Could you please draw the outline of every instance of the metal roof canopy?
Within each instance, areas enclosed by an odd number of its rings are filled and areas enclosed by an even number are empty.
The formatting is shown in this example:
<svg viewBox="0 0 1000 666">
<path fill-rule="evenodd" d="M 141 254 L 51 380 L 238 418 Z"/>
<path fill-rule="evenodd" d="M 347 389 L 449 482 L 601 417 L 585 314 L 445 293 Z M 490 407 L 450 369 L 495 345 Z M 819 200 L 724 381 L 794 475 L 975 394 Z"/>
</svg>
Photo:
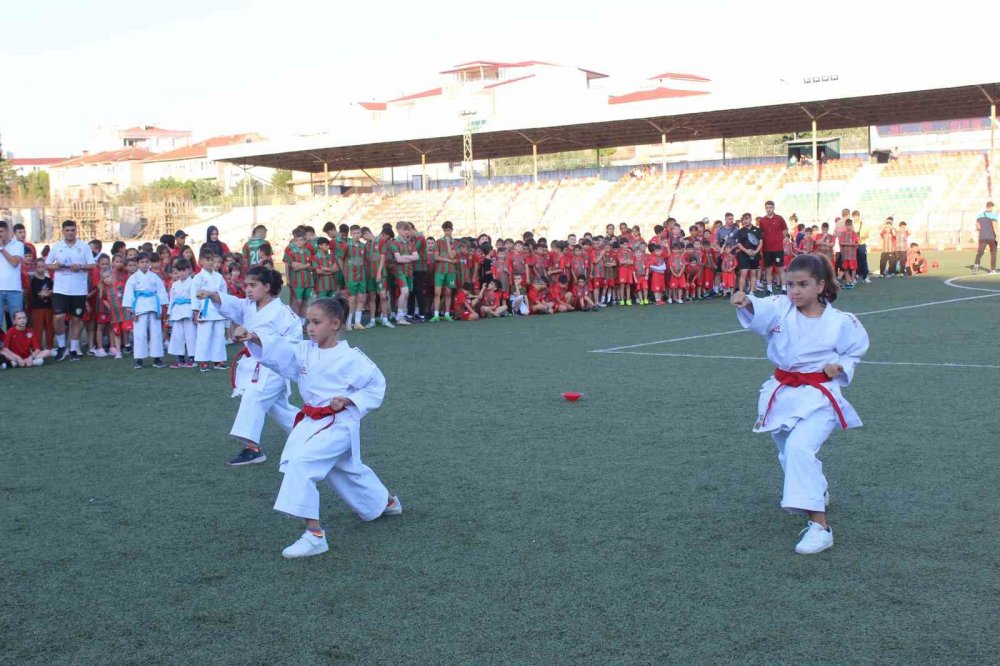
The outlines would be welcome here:
<svg viewBox="0 0 1000 666">
<path fill-rule="evenodd" d="M 476 160 L 532 155 L 533 142 L 541 154 L 569 151 L 660 143 L 662 133 L 666 132 L 668 141 L 675 142 L 810 131 L 813 117 L 824 130 L 877 125 L 898 124 L 988 116 L 992 101 L 1000 99 L 1000 83 L 992 82 L 955 87 L 860 96 L 835 99 L 623 119 L 613 119 L 587 123 L 479 132 L 474 135 L 473 142 Z M 259 166 L 315 173 L 324 172 L 324 162 L 331 171 L 418 165 L 422 153 L 433 163 L 458 162 L 463 161 L 462 134 L 445 136 L 259 153 L 251 152 L 268 144 L 252 144 L 214 150 L 211 159 L 249 166 Z"/>
</svg>

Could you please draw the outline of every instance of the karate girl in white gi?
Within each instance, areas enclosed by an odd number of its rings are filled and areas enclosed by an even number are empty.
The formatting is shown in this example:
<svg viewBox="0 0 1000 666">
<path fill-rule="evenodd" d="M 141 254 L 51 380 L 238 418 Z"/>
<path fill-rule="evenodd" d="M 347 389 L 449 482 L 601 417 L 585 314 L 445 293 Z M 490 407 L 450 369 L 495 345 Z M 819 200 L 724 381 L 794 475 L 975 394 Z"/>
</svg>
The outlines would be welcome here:
<svg viewBox="0 0 1000 666">
<path fill-rule="evenodd" d="M 262 331 L 247 331 L 240 326 L 233 334 L 248 345 L 252 358 L 289 379 L 297 381 L 305 403 L 286 442 L 279 466 L 284 475 L 274 509 L 305 520 L 306 530 L 296 542 L 283 550 L 283 557 L 294 558 L 318 555 L 329 549 L 319 518 L 319 492 L 315 484 L 324 480 L 363 521 L 371 521 L 383 515 L 401 514 L 403 508 L 398 498 L 390 494 L 372 470 L 361 462 L 359 433 L 361 417 L 382 405 L 386 381 L 375 364 L 359 351 L 338 340 L 338 335 L 347 318 L 348 302 L 342 297 L 313 300 L 306 312 L 308 340 L 293 344 L 285 338 Z"/>
<path fill-rule="evenodd" d="M 196 330 L 193 318 L 190 277 L 191 273 L 191 265 L 186 259 L 178 257 L 174 263 L 173 269 L 176 273 L 171 285 L 168 317 L 171 324 L 171 334 L 168 346 L 169 353 L 176 355 L 177 361 L 169 367 L 176 369 L 194 367 L 194 357 L 196 345 Z"/>
<path fill-rule="evenodd" d="M 153 368 L 165 368 L 162 358 L 163 352 L 162 329 L 160 319 L 162 306 L 167 305 L 168 299 L 164 284 L 158 275 L 149 270 L 151 265 L 148 253 L 139 253 L 138 258 L 139 269 L 126 282 L 122 300 L 126 316 L 134 319 L 134 369 L 144 368 L 143 361 L 148 356 L 153 356 Z"/>
<path fill-rule="evenodd" d="M 776 366 L 775 374 L 762 385 L 754 432 L 770 432 L 777 448 L 778 459 L 784 472 L 782 508 L 789 512 L 807 514 L 808 522 L 795 549 L 800 554 L 816 554 L 833 546 L 833 533 L 826 521 L 827 483 L 817 452 L 835 428 L 858 428 L 862 423 L 855 410 L 841 395 L 841 389 L 850 384 L 856 367 L 869 347 L 868 334 L 855 316 L 835 309 L 831 304 L 836 298 L 838 289 L 832 264 L 823 255 L 798 255 L 790 264 L 787 274 L 787 295 L 760 298 L 737 291 L 731 298 L 741 325 L 767 339 L 767 356 Z"/>
<path fill-rule="evenodd" d="M 265 415 L 271 416 L 286 433 L 290 432 L 298 410 L 289 403 L 290 385 L 287 379 L 251 358 L 246 346 L 239 356 L 233 371 L 233 397 L 241 396 L 241 403 L 230 434 L 243 444 L 243 450 L 227 464 L 235 466 L 266 462 L 267 458 L 260 443 Z M 196 297 L 210 299 L 223 317 L 246 329 L 285 339 L 292 345 L 302 341 L 302 327 L 300 318 L 278 299 L 282 286 L 282 277 L 277 271 L 261 266 L 254 266 L 248 272 L 245 279 L 246 298 L 238 298 L 224 292 L 200 291 Z"/>
<path fill-rule="evenodd" d="M 194 320 L 197 326 L 195 360 L 199 365 L 200 371 L 206 372 L 213 368 L 226 370 L 226 357 L 225 336 L 226 322 L 211 299 L 198 299 L 197 295 L 200 291 L 221 293 L 226 292 L 226 285 L 223 276 L 217 271 L 222 258 L 216 256 L 210 249 L 202 248 L 200 256 L 202 270 L 191 279 L 191 292 L 194 309 Z"/>
</svg>

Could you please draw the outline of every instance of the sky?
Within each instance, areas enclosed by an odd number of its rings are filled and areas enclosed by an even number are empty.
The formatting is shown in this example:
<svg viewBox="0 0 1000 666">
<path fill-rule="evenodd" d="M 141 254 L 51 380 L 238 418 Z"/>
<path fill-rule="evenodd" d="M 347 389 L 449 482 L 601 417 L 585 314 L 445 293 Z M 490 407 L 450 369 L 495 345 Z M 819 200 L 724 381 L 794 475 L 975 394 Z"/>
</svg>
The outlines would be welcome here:
<svg viewBox="0 0 1000 666">
<path fill-rule="evenodd" d="M 502 3 L 453 1 L 351 3 L 311 0 L 283 2 L 256 0 L 92 0 L 35 0 L 0 3 L 0 134 L 4 151 L 23 157 L 66 157 L 86 149 L 97 126 L 146 124 L 194 131 L 195 138 L 254 131 L 270 137 L 334 129 L 351 102 L 387 99 L 441 85 L 438 72 L 469 60 L 538 60 L 596 70 L 624 81 L 640 81 L 664 70 L 708 75 L 718 85 L 740 85 L 757 80 L 827 73 L 864 78 L 889 78 L 960 66 L 975 57 L 977 25 L 996 25 L 999 11 L 969 0 L 951 0 L 947 13 L 939 9 L 915 10 L 913 3 L 846 0 L 834 4 L 785 1 L 747 3 L 726 0 L 545 3 L 534 0 L 506 0 Z"/>
</svg>

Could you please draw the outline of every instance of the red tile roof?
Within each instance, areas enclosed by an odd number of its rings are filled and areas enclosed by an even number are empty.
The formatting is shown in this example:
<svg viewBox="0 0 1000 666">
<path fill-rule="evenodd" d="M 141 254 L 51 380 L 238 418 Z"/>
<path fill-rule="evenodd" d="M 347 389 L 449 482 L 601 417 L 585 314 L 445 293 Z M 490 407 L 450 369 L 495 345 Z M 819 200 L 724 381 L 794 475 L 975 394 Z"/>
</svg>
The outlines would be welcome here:
<svg viewBox="0 0 1000 666">
<path fill-rule="evenodd" d="M 87 154 L 71 158 L 65 161 L 52 165 L 55 167 L 65 167 L 78 166 L 86 164 L 91 164 L 114 163 L 126 161 L 140 161 L 154 154 L 149 151 L 142 148 L 134 147 L 113 151 L 106 151 L 93 154 Z"/>
<path fill-rule="evenodd" d="M 688 81 L 699 82 L 710 82 L 710 79 L 698 75 L 683 73 L 666 72 L 653 76 L 648 80 L 668 79 Z"/>
<path fill-rule="evenodd" d="M 487 85 L 482 88 L 486 89 L 495 88 L 504 85 L 532 78 L 536 76 L 535 74 L 529 74 L 527 75 L 502 81 L 488 85 Z"/>
<path fill-rule="evenodd" d="M 559 66 L 552 63 L 532 60 L 517 62 L 504 62 L 484 61 L 478 60 L 457 65 L 452 69 L 439 72 L 442 74 L 454 73 L 476 69 L 481 66 L 508 68 L 526 67 L 538 65 L 549 66 Z"/>
<path fill-rule="evenodd" d="M 442 94 L 442 87 L 436 88 L 400 97 L 395 99 L 389 100 L 385 104 L 424 98 Z"/>
<path fill-rule="evenodd" d="M 137 126 L 118 131 L 120 136 L 130 138 L 150 138 L 155 136 L 172 137 L 186 137 L 191 135 L 191 132 L 187 130 L 170 130 L 159 128 L 152 126 Z"/>
<path fill-rule="evenodd" d="M 364 108 L 371 111 L 375 111 L 386 110 L 387 107 L 385 102 L 358 102 Z"/>
<path fill-rule="evenodd" d="M 144 160 L 144 162 L 153 162 L 174 161 L 207 157 L 207 149 L 211 148 L 246 143 L 252 143 L 261 139 L 258 135 L 250 133 L 214 137 L 194 144 L 162 153 L 152 155 Z"/>
<path fill-rule="evenodd" d="M 680 90 L 660 87 L 654 89 L 637 91 L 623 95 L 609 97 L 609 104 L 615 104 L 647 101 L 659 99 L 676 98 L 691 96 L 708 94 L 707 92 L 701 91 Z"/>
<path fill-rule="evenodd" d="M 16 166 L 42 166 L 64 162 L 68 158 L 63 157 L 59 158 L 12 158 L 8 160 L 11 165 Z"/>
</svg>

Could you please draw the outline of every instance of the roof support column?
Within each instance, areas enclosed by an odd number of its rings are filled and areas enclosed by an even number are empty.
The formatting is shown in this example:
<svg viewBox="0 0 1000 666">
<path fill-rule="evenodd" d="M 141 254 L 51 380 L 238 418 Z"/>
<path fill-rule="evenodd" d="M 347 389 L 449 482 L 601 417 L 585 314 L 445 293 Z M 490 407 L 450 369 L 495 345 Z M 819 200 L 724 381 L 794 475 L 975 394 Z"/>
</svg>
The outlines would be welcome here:
<svg viewBox="0 0 1000 666">
<path fill-rule="evenodd" d="M 670 209 L 670 198 L 668 194 L 667 169 L 667 134 L 669 130 L 654 123 L 647 120 L 646 122 L 661 133 L 661 180 L 662 192 L 664 200 L 663 205 L 665 211 L 664 216 L 669 215 Z M 677 129 L 677 125 L 669 129 Z"/>
<path fill-rule="evenodd" d="M 324 173 L 325 197 L 329 198 L 330 194 L 329 173 L 328 167 L 328 163 L 324 161 L 323 165 L 324 167 Z"/>
<path fill-rule="evenodd" d="M 426 153 L 421 152 L 421 191 L 426 191 L 427 188 L 426 183 Z"/>
<path fill-rule="evenodd" d="M 818 150 L 817 127 L 817 121 L 814 117 L 812 120 L 812 150 L 814 197 L 814 213 L 813 222 L 819 225 L 819 169 Z"/>
<path fill-rule="evenodd" d="M 533 182 L 535 187 L 537 188 L 538 182 L 538 158 L 537 143 L 532 142 L 532 147 L 533 169 Z"/>
</svg>

